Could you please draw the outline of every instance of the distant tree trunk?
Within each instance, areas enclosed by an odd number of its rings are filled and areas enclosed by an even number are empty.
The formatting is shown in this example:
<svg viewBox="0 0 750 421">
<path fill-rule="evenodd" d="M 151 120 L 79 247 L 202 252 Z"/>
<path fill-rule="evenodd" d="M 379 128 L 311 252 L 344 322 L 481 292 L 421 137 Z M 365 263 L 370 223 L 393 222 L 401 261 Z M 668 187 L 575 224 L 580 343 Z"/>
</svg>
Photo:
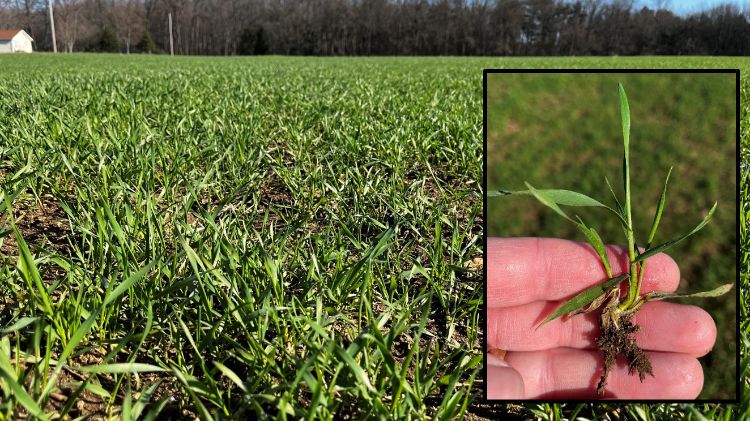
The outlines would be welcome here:
<svg viewBox="0 0 750 421">
<path fill-rule="evenodd" d="M 174 47 L 172 25 L 172 15 L 170 12 L 168 16 L 169 18 L 169 40 L 170 52 L 170 56 L 174 56 Z"/>
<path fill-rule="evenodd" d="M 229 50 L 229 42 L 230 44 L 229 35 L 229 29 L 225 28 L 223 33 L 224 35 L 224 56 L 228 56 Z"/>
<path fill-rule="evenodd" d="M 52 0 L 48 0 L 49 15 L 51 30 L 52 41 L 53 47 L 53 52 L 57 54 L 57 46 L 56 41 L 55 30 L 54 17 L 52 4 L 51 2 Z"/>
</svg>

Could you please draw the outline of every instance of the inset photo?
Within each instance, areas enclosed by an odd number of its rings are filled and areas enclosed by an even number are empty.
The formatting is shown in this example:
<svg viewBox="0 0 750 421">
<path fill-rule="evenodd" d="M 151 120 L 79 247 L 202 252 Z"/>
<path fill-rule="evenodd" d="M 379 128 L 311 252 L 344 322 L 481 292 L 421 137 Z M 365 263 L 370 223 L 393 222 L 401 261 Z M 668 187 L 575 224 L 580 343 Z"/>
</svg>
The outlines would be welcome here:
<svg viewBox="0 0 750 421">
<path fill-rule="evenodd" d="M 695 71 L 485 71 L 486 286 L 486 394 L 488 400 L 592 401 L 596 400 L 737 402 L 739 385 L 738 309 L 738 241 L 737 184 L 738 162 L 738 72 L 733 70 Z"/>
</svg>

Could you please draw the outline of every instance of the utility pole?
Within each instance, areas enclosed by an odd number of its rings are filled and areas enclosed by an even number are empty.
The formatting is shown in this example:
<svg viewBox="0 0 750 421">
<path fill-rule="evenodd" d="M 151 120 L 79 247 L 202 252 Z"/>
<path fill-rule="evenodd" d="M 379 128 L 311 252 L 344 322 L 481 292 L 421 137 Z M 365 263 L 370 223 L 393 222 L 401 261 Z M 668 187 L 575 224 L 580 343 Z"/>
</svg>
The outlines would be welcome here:
<svg viewBox="0 0 750 421">
<path fill-rule="evenodd" d="M 169 24 L 170 44 L 170 56 L 174 56 L 173 42 L 172 25 L 172 16 L 171 11 L 168 15 Z"/>
<path fill-rule="evenodd" d="M 56 38 L 55 33 L 55 29 L 53 13 L 52 0 L 48 0 L 49 18 L 50 18 L 51 32 L 52 37 L 53 51 L 55 53 L 57 53 Z"/>
</svg>

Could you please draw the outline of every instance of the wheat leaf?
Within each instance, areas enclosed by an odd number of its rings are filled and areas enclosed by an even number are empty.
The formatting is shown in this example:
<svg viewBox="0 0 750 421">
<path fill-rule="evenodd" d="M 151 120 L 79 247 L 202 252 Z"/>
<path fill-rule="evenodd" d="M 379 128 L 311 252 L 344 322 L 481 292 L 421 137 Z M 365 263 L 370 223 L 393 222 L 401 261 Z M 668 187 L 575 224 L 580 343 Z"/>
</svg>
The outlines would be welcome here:
<svg viewBox="0 0 750 421">
<path fill-rule="evenodd" d="M 165 371 L 164 368 L 149 364 L 143 363 L 111 363 L 113 364 L 95 365 L 72 367 L 71 368 L 75 370 L 91 373 L 105 373 L 112 374 L 129 373 L 152 372 Z"/>
<path fill-rule="evenodd" d="M 647 248 L 649 248 L 652 242 L 658 227 L 663 211 L 665 203 L 668 183 L 673 167 L 670 167 L 669 171 L 666 177 L 663 190 L 661 195 L 654 218 L 651 228 L 647 245 Z"/>
<path fill-rule="evenodd" d="M 694 234 L 704 227 L 710 221 L 715 210 L 717 206 L 716 202 L 701 222 L 691 231 L 685 235 L 681 237 L 674 240 L 669 241 L 660 245 L 649 249 L 643 253 L 637 256 L 633 263 L 640 262 L 656 254 L 664 251 L 670 248 L 674 245 L 680 242 L 690 236 Z"/>
<path fill-rule="evenodd" d="M 620 101 L 620 110 L 622 126 L 624 152 L 623 157 L 623 179 L 625 195 L 625 209 L 630 215 L 630 183 L 629 152 L 630 130 L 631 124 L 629 106 L 626 94 L 622 84 L 618 83 L 618 93 Z M 630 224 L 626 225 L 631 229 Z"/>
<path fill-rule="evenodd" d="M 570 221 L 575 223 L 575 221 L 570 218 L 557 204 L 554 200 L 545 193 L 537 190 L 527 182 L 525 184 L 531 193 L 538 201 L 552 209 L 557 213 L 566 219 Z"/>
<path fill-rule="evenodd" d="M 509 190 L 495 190 L 487 192 L 487 197 L 496 197 L 512 195 L 530 195 L 535 197 L 541 202 L 555 210 L 559 214 L 569 219 L 559 207 L 549 205 L 548 202 L 557 205 L 577 207 L 601 207 L 606 209 L 615 214 L 624 224 L 624 219 L 620 212 L 584 194 L 573 191 L 561 189 L 536 189 L 527 184 L 528 190 L 511 191 Z M 538 198 L 543 197 L 544 201 Z"/>
<path fill-rule="evenodd" d="M 606 251 L 604 244 L 597 232 L 594 228 L 590 228 L 586 226 L 579 216 L 579 225 L 578 223 L 579 228 L 584 234 L 598 255 L 604 267 L 608 277 L 612 278 L 611 268 Z"/>
<path fill-rule="evenodd" d="M 546 197 L 558 204 L 568 206 L 587 206 L 606 207 L 605 205 L 590 197 L 581 193 L 573 191 L 560 189 L 536 189 L 537 192 L 542 194 Z M 528 190 L 513 191 L 503 190 L 499 190 L 495 191 L 490 191 L 486 194 L 491 197 L 495 196 L 514 195 L 534 195 Z"/>
<path fill-rule="evenodd" d="M 675 298 L 700 298 L 717 297 L 725 294 L 730 291 L 734 284 L 726 284 L 709 291 L 700 292 L 698 293 L 682 294 L 662 292 L 654 291 L 643 296 L 643 301 L 650 301 Z"/>
<path fill-rule="evenodd" d="M 555 319 L 560 317 L 565 314 L 573 312 L 591 303 L 603 294 L 610 288 L 618 284 L 630 276 L 627 272 L 617 276 L 618 277 L 611 278 L 602 283 L 593 286 L 576 295 L 565 303 L 541 322 L 537 327 L 537 329 L 544 324 Z"/>
</svg>

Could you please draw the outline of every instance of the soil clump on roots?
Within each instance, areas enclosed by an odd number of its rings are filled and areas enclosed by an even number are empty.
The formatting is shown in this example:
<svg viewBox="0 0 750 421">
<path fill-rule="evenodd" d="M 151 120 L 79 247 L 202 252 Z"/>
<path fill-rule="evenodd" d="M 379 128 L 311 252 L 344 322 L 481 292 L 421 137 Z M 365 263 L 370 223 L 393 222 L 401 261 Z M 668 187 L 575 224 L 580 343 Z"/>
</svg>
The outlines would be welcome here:
<svg viewBox="0 0 750 421">
<path fill-rule="evenodd" d="M 607 383 L 607 379 L 611 369 L 615 363 L 618 355 L 622 355 L 628 360 L 628 371 L 631 376 L 637 371 L 641 383 L 645 378 L 646 374 L 653 376 L 652 367 L 649 359 L 643 350 L 637 346 L 635 339 L 631 336 L 641 329 L 631 321 L 635 311 L 623 311 L 619 309 L 619 294 L 610 294 L 611 298 L 604 309 L 601 316 L 600 323 L 601 332 L 596 342 L 599 349 L 603 356 L 605 366 L 603 374 L 597 386 L 597 394 L 602 397 Z"/>
</svg>

